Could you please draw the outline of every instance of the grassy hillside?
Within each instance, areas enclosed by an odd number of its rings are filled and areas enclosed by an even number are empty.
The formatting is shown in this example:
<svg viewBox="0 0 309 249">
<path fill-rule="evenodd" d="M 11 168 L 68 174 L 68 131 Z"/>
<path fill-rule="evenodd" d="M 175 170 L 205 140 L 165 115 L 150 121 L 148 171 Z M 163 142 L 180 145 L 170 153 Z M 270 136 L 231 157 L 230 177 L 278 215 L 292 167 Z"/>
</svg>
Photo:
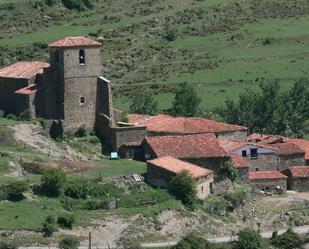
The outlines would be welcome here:
<svg viewBox="0 0 309 249">
<path fill-rule="evenodd" d="M 67 36 L 84 35 L 103 39 L 102 54 L 103 74 L 113 82 L 115 103 L 117 108 L 128 109 L 131 95 L 148 90 L 154 93 L 159 101 L 161 110 L 170 107 L 175 89 L 180 82 L 186 81 L 194 85 L 202 98 L 202 108 L 209 109 L 222 105 L 227 97 L 235 99 L 245 88 L 257 89 L 258 82 L 262 80 L 269 81 L 278 80 L 283 89 L 289 87 L 294 80 L 303 77 L 308 77 L 309 59 L 308 55 L 309 51 L 309 3 L 305 0 L 198 0 L 115 0 L 93 1 L 95 7 L 81 12 L 68 10 L 60 2 L 50 7 L 42 1 L 0 0 L 0 62 L 2 66 L 17 60 L 28 59 L 39 59 L 48 60 L 47 44 L 53 40 Z"/>
</svg>

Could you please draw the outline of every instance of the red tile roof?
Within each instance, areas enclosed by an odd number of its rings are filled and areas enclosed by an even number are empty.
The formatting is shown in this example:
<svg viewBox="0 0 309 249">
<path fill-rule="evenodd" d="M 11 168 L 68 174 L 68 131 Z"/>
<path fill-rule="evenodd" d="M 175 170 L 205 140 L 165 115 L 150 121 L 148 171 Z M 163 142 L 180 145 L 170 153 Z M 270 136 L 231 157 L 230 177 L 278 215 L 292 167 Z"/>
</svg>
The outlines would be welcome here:
<svg viewBox="0 0 309 249">
<path fill-rule="evenodd" d="M 291 143 L 292 143 L 296 145 L 300 148 L 305 151 L 305 156 L 306 160 L 309 160 L 309 141 L 304 139 L 290 139 L 286 142 Z"/>
<path fill-rule="evenodd" d="M 150 146 L 157 157 L 170 156 L 177 158 L 198 158 L 221 157 L 229 157 L 226 151 L 220 147 L 216 138 L 214 134 L 210 133 L 204 134 L 189 135 L 169 136 L 164 136 L 148 137 L 143 141 Z"/>
<path fill-rule="evenodd" d="M 277 154 L 280 155 L 288 156 L 291 155 L 305 154 L 305 152 L 296 145 L 292 143 L 279 143 L 277 144 L 268 144 L 268 146 L 273 148 L 277 149 Z"/>
<path fill-rule="evenodd" d="M 49 67 L 49 64 L 44 62 L 36 61 L 20 61 L 4 68 L 0 69 L 0 77 L 7 78 L 8 78 L 29 79 L 36 75 L 36 74 L 43 73 L 43 68 L 45 68 Z"/>
<path fill-rule="evenodd" d="M 76 47 L 95 46 L 101 46 L 102 44 L 98 42 L 85 37 L 79 36 L 81 37 L 67 37 L 63 39 L 59 40 L 56 41 L 50 44 L 49 43 L 49 47 Z"/>
<path fill-rule="evenodd" d="M 292 166 L 294 167 L 289 167 L 289 171 L 290 171 L 293 177 L 309 177 L 309 166 Z"/>
<path fill-rule="evenodd" d="M 35 93 L 37 90 L 37 85 L 35 84 L 30 84 L 29 86 L 22 88 L 16 91 L 15 92 L 15 93 L 20 94 L 28 95 L 29 94 Z"/>
<path fill-rule="evenodd" d="M 247 142 L 239 142 L 226 139 L 218 139 L 219 145 L 224 149 L 229 152 L 232 152 L 243 147 L 247 145 L 250 145 L 261 148 L 265 148 L 272 149 L 274 152 L 276 149 L 271 147 L 267 145 L 261 144 L 259 142 L 259 144 Z"/>
<path fill-rule="evenodd" d="M 129 114 L 128 117 L 128 122 L 131 123 L 135 123 L 133 124 L 137 123 L 137 124 L 142 122 L 146 120 L 146 119 L 150 117 L 148 115 L 140 114 Z"/>
<path fill-rule="evenodd" d="M 146 161 L 152 165 L 159 167 L 174 173 L 177 174 L 183 171 L 188 171 L 188 172 L 194 179 L 206 176 L 212 173 L 212 171 L 198 166 L 190 163 L 185 162 L 169 156 L 165 156 L 167 157 L 163 157 L 152 160 Z"/>
<path fill-rule="evenodd" d="M 244 158 L 242 156 L 236 155 L 231 155 L 232 161 L 235 167 L 238 168 L 249 168 L 249 166 L 250 166 L 248 161 Z"/>
<path fill-rule="evenodd" d="M 160 114 L 156 116 L 138 116 L 135 114 L 129 114 L 129 120 L 139 125 L 146 125 L 149 132 L 158 133 L 166 133 L 171 135 L 184 134 L 190 134 L 213 133 L 219 132 L 238 131 L 246 131 L 247 129 L 246 127 L 218 122 L 213 120 L 198 118 L 179 117 L 175 117 L 167 115 Z"/>
<path fill-rule="evenodd" d="M 278 171 L 258 171 L 256 172 L 249 172 L 249 180 L 255 180 L 272 179 L 285 179 L 288 177 Z"/>
<path fill-rule="evenodd" d="M 257 133 L 253 133 L 247 137 L 247 140 L 250 142 L 258 142 L 264 144 L 268 144 L 279 143 L 277 142 L 282 143 L 286 141 L 286 138 L 282 136 L 277 135 L 261 134 Z"/>
</svg>

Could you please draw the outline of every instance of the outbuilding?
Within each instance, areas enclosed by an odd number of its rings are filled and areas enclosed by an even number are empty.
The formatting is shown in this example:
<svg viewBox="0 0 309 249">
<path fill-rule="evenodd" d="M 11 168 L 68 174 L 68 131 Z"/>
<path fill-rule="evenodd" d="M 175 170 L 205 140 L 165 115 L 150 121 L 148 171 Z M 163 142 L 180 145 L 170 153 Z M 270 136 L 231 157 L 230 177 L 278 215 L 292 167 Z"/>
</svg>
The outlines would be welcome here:
<svg viewBox="0 0 309 249">
<path fill-rule="evenodd" d="M 256 172 L 251 172 L 249 173 L 249 177 L 250 185 L 261 190 L 272 191 L 279 188 L 285 192 L 286 192 L 287 188 L 287 176 L 278 171 L 258 171 Z"/>
<path fill-rule="evenodd" d="M 292 190 L 301 191 L 309 191 L 309 166 L 292 166 L 294 167 L 290 167 L 283 173 L 288 176 L 287 184 L 287 188 Z"/>
</svg>

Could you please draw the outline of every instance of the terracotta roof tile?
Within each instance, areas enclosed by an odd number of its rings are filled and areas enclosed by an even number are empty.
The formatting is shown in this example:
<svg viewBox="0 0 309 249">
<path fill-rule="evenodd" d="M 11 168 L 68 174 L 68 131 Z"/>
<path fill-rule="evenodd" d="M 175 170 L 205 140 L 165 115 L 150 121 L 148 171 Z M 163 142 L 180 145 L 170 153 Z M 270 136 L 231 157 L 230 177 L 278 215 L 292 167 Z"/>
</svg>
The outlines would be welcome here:
<svg viewBox="0 0 309 249">
<path fill-rule="evenodd" d="M 169 136 L 164 136 L 148 137 L 143 141 L 146 143 L 152 148 L 157 157 L 172 156 L 178 158 L 197 158 L 220 157 L 229 157 L 226 151 L 220 147 L 216 138 L 214 134 L 210 133 L 204 134 L 189 135 Z"/>
<path fill-rule="evenodd" d="M 194 179 L 201 177 L 206 176 L 212 173 L 212 171 L 198 166 L 187 162 L 185 162 L 169 156 L 165 156 L 167 157 L 163 157 L 152 160 L 146 161 L 151 164 L 169 171 L 177 174 L 183 171 L 188 171 L 188 172 Z"/>
<path fill-rule="evenodd" d="M 290 139 L 286 142 L 291 143 L 292 143 L 296 145 L 300 148 L 305 151 L 305 156 L 306 160 L 309 160 L 309 141 L 304 139 Z"/>
<path fill-rule="evenodd" d="M 190 134 L 213 133 L 219 132 L 238 131 L 244 131 L 248 129 L 242 126 L 227 124 L 219 122 L 212 120 L 199 118 L 177 117 L 166 115 L 160 114 L 156 116 L 150 116 L 152 117 L 144 116 L 134 116 L 129 114 L 129 121 L 131 115 L 131 120 L 140 125 L 146 125 L 149 132 L 160 133 L 166 133 L 171 135 L 176 134 L 174 135 L 181 134 Z"/>
<path fill-rule="evenodd" d="M 136 124 L 141 123 L 146 120 L 149 116 L 148 115 L 138 114 L 129 114 L 128 117 L 128 121 L 129 123 L 133 123 Z"/>
<path fill-rule="evenodd" d="M 259 144 L 247 142 L 239 142 L 226 139 L 218 139 L 219 145 L 228 152 L 230 152 L 230 153 L 247 145 L 250 145 L 261 148 L 266 148 L 271 149 L 276 151 L 277 149 L 274 148 L 267 145 L 262 144 L 258 143 Z"/>
<path fill-rule="evenodd" d="M 15 93 L 20 94 L 28 95 L 29 94 L 35 93 L 37 90 L 37 85 L 35 84 L 30 84 L 29 86 L 22 88 L 16 91 L 15 92 Z"/>
<path fill-rule="evenodd" d="M 43 73 L 43 68 L 45 68 L 49 67 L 49 64 L 44 62 L 36 61 L 20 61 L 4 68 L 0 69 L 0 77 L 7 78 L 29 79 L 36 75 L 36 74 Z"/>
<path fill-rule="evenodd" d="M 258 171 L 256 172 L 249 172 L 249 180 L 255 180 L 272 179 L 285 179 L 288 177 L 278 171 Z"/>
<path fill-rule="evenodd" d="M 49 47 L 76 47 L 95 46 L 101 46 L 101 43 L 98 42 L 85 37 L 79 36 L 81 37 L 67 37 L 63 39 L 59 40 L 56 41 L 50 44 L 49 43 Z"/>
<path fill-rule="evenodd" d="M 282 143 L 286 141 L 286 138 L 282 136 L 276 135 L 263 134 L 257 133 L 253 133 L 247 137 L 247 140 L 250 142 L 256 142 L 264 144 Z"/>
<path fill-rule="evenodd" d="M 289 167 L 289 171 L 290 171 L 293 177 L 309 177 L 309 166 L 292 166 L 294 167 Z"/>
<path fill-rule="evenodd" d="M 231 155 L 232 161 L 236 168 L 249 168 L 249 166 L 250 166 L 248 161 L 246 159 L 241 156 L 237 155 Z"/>
<path fill-rule="evenodd" d="M 292 143 L 280 143 L 276 144 L 268 144 L 268 146 L 273 148 L 277 149 L 277 154 L 280 155 L 285 155 L 287 156 L 292 155 L 305 154 L 305 152 L 296 145 Z"/>
</svg>

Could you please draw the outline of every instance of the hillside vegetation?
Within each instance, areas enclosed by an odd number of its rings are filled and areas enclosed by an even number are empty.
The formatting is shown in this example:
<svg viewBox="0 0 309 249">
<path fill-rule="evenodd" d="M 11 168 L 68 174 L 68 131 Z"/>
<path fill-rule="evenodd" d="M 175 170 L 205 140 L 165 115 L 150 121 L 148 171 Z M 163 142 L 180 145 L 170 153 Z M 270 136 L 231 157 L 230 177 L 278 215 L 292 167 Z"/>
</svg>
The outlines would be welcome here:
<svg viewBox="0 0 309 249">
<path fill-rule="evenodd" d="M 161 110 L 170 108 L 176 85 L 185 81 L 195 86 L 202 98 L 201 107 L 209 110 L 222 105 L 227 97 L 234 99 L 246 88 L 257 90 L 259 81 L 278 81 L 283 90 L 288 88 L 294 80 L 307 76 L 309 65 L 309 29 L 309 4 L 307 0 L 196 0 L 135 0 L 67 1 L 81 3 L 81 7 L 70 10 L 64 6 L 60 0 L 42 1 L 0 0 L 0 62 L 1 67 L 17 60 L 48 59 L 47 44 L 52 41 L 66 36 L 85 35 L 97 38 L 103 43 L 102 52 L 103 74 L 113 82 L 116 107 L 128 109 L 128 103 L 134 94 L 148 90 L 155 94 Z"/>
</svg>

